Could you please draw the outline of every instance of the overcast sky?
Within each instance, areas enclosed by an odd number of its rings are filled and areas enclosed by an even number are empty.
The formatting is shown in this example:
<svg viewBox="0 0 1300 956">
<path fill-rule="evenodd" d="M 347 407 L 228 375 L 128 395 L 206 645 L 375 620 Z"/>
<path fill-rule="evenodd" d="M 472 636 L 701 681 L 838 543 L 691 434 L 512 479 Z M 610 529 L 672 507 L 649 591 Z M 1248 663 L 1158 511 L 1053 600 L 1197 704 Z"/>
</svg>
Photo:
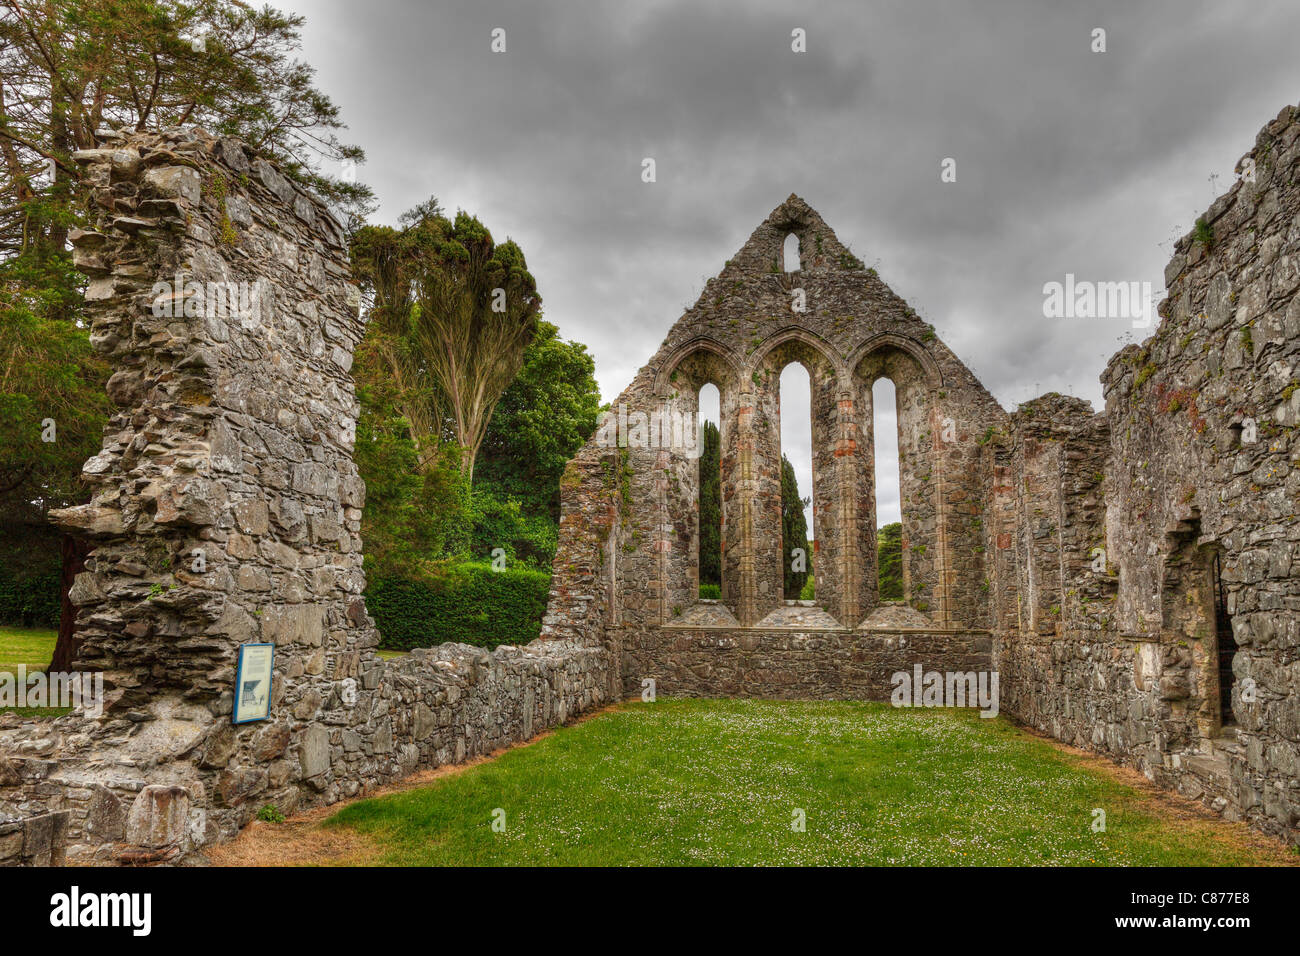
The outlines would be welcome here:
<svg viewBox="0 0 1300 956">
<path fill-rule="evenodd" d="M 428 196 L 477 214 L 497 237 L 518 240 L 538 281 L 547 319 L 592 351 L 604 400 L 613 399 L 658 346 L 671 325 L 767 214 L 793 191 L 806 199 L 849 247 L 928 320 L 1006 408 L 1053 389 L 1102 405 L 1098 374 L 1123 342 L 1147 337 L 1127 320 L 1044 319 L 1043 285 L 1071 274 L 1092 281 L 1150 281 L 1159 296 L 1172 243 L 1232 180 L 1234 164 L 1283 105 L 1300 101 L 1300 4 L 1296 0 L 1030 3 L 848 0 L 804 10 L 791 3 L 651 2 L 630 3 L 352 0 L 294 0 L 276 5 L 307 15 L 303 52 L 369 158 L 359 175 L 376 189 L 385 223 Z M 807 424 L 802 447 L 787 447 L 808 495 Z M 807 398 L 790 395 L 782 417 L 806 422 Z M 656 159 L 657 183 L 640 181 L 644 157 Z M 956 182 L 939 181 L 944 158 L 956 160 Z M 896 490 L 880 507 L 882 522 L 897 514 Z M 806 30 L 807 52 L 791 51 L 793 29 Z M 1106 30 L 1106 53 L 1091 52 L 1095 28 Z M 506 53 L 490 51 L 495 28 L 505 30 Z"/>
</svg>

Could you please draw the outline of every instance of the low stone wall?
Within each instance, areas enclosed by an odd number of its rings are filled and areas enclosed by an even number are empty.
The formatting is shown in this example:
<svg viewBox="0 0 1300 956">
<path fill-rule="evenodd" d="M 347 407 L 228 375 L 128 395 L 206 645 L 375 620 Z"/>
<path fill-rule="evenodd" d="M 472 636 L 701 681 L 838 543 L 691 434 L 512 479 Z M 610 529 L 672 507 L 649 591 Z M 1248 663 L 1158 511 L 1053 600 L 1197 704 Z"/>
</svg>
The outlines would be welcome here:
<svg viewBox="0 0 1300 956">
<path fill-rule="evenodd" d="M 1003 635 L 996 641 L 1005 710 L 1021 723 L 1071 745 L 1096 752 L 1138 770 L 1160 786 L 1175 790 L 1231 820 L 1246 819 L 1264 831 L 1295 841 L 1296 832 L 1283 789 L 1266 787 L 1249 769 L 1246 749 L 1236 745 L 1206 750 L 1198 732 L 1195 711 L 1185 700 L 1190 658 L 1188 649 L 1143 638 L 1084 630 L 1046 639 Z"/>
<path fill-rule="evenodd" d="M 353 699 L 347 687 L 317 683 L 295 707 L 273 713 L 273 720 L 240 726 L 208 719 L 178 695 L 164 694 L 141 710 L 92 720 L 76 715 L 45 721 L 0 717 L 0 810 L 22 839 L 16 843 L 0 823 L 1 863 L 52 863 L 66 850 L 67 862 L 177 862 L 205 845 L 229 839 L 267 802 L 286 813 L 355 796 L 423 767 L 457 762 L 516 743 L 609 701 L 606 651 L 562 641 L 537 641 L 525 647 L 502 647 L 490 651 L 462 644 L 447 644 L 388 661 L 368 656 Z M 43 819 L 60 810 L 60 826 L 34 850 L 33 819 Z"/>
<path fill-rule="evenodd" d="M 1178 733 L 1179 718 L 1171 704 L 1160 697 L 1161 655 L 1173 656 L 1151 641 L 1125 640 L 1105 632 L 1071 632 L 1059 636 L 1002 635 L 997 644 L 1005 710 L 1027 725 L 1066 743 L 1099 752 L 1135 767 L 1154 779 L 1165 767 L 1165 753 L 1170 749 L 1185 749 L 1190 743 L 1185 724 Z"/>
<path fill-rule="evenodd" d="M 911 675 L 918 664 L 927 672 L 988 672 L 992 670 L 992 639 L 987 631 L 919 631 L 779 630 L 707 628 L 664 628 L 623 631 L 623 690 L 630 697 L 641 696 L 645 679 L 654 680 L 656 693 L 671 696 L 704 697 L 750 697 L 811 700 L 820 699 L 890 700 L 893 674 L 901 671 Z"/>
</svg>

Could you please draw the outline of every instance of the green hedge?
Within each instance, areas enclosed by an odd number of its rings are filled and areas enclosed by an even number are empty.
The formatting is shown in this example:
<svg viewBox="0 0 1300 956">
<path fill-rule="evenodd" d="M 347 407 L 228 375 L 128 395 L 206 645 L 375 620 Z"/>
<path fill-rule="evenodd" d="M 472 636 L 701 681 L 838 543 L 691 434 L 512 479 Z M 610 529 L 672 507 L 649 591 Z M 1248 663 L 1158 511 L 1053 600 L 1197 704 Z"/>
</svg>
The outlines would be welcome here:
<svg viewBox="0 0 1300 956">
<path fill-rule="evenodd" d="M 61 616 L 60 573 L 56 571 L 32 575 L 22 578 L 15 577 L 9 569 L 0 566 L 0 625 L 15 627 L 58 629 Z"/>
<path fill-rule="evenodd" d="M 538 637 L 548 598 L 550 574 L 530 569 L 493 570 L 489 564 L 466 563 L 452 566 L 430 581 L 413 581 L 372 575 L 365 594 L 368 610 L 375 619 L 381 635 L 380 648 L 402 651 L 454 641 L 491 648 L 502 644 L 523 645 Z"/>
</svg>

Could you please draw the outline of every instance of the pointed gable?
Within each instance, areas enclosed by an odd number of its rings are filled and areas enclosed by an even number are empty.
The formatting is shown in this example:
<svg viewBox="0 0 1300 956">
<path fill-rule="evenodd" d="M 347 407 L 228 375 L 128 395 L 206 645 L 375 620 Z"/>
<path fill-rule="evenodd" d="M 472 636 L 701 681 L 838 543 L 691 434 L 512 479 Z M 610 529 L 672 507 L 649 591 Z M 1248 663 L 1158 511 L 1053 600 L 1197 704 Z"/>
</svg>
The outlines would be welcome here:
<svg viewBox="0 0 1300 956">
<path fill-rule="evenodd" d="M 863 264 L 840 241 L 818 213 L 801 198 L 792 193 L 785 202 L 775 208 L 767 218 L 751 235 L 744 245 L 728 262 L 721 276 L 725 278 L 735 274 L 777 274 L 783 272 L 783 247 L 787 237 L 794 234 L 799 240 L 800 272 L 863 271 Z"/>
</svg>

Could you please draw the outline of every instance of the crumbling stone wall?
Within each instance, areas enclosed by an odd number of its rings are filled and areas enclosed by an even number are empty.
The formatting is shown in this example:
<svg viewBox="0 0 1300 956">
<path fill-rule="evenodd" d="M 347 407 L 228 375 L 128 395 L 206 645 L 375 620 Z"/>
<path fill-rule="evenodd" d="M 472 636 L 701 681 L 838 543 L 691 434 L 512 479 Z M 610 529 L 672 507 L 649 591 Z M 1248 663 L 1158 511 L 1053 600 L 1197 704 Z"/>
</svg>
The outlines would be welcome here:
<svg viewBox="0 0 1300 956">
<path fill-rule="evenodd" d="M 672 328 L 658 352 L 617 399 L 601 429 L 575 460 L 585 475 L 605 477 L 604 495 L 594 476 L 561 490 L 566 509 L 613 531 L 603 566 L 609 646 L 620 656 L 624 690 L 639 692 L 648 679 L 665 693 L 731 693 L 886 698 L 891 687 L 881 668 L 910 670 L 913 658 L 894 668 L 905 634 L 925 644 L 928 668 L 961 669 L 972 659 L 988 664 L 989 592 L 982 544 L 987 478 L 981 468 L 980 437 L 1006 424 L 1004 411 L 918 315 L 842 245 L 817 213 L 794 195 L 772 213 Z M 812 608 L 784 600 L 780 480 L 780 373 L 792 361 L 805 365 L 811 381 L 816 602 Z M 872 384 L 885 375 L 898 386 L 907 603 L 902 609 L 880 605 L 877 590 Z M 675 424 L 694 435 L 700 388 L 718 386 L 721 409 L 722 588 L 719 603 L 699 600 L 699 448 L 672 437 Z M 571 579 L 564 544 L 585 525 L 563 526 L 554 586 L 565 591 Z M 791 233 L 799 238 L 800 269 L 785 271 L 782 245 Z M 833 648 L 856 666 L 838 669 L 818 655 Z"/>
<path fill-rule="evenodd" d="M 95 190 L 99 222 L 74 236 L 78 266 L 88 273 L 93 340 L 115 363 L 108 390 L 121 409 L 86 469 L 94 500 L 57 518 L 97 547 L 74 589 L 85 666 L 105 671 L 111 706 L 100 720 L 77 714 L 47 722 L 0 716 L 0 862 L 175 860 L 233 833 L 268 801 L 285 810 L 346 797 L 418 767 L 487 751 L 648 685 L 665 694 L 887 699 L 893 672 L 998 670 L 1004 710 L 1057 738 L 1101 751 L 1263 830 L 1300 840 L 1300 574 L 1296 427 L 1300 427 L 1300 117 L 1289 107 L 1259 135 L 1243 180 L 1213 205 L 1170 262 L 1162 323 L 1149 342 L 1120 351 L 1105 372 L 1106 412 L 1051 394 L 1006 414 L 929 327 L 838 241 L 818 215 L 795 196 L 776 208 L 676 325 L 563 475 L 560 542 L 540 641 L 486 652 L 455 643 L 384 664 L 364 605 L 359 522 L 364 492 L 350 457 L 357 406 L 347 369 L 362 331 L 339 228 L 325 209 L 235 142 L 196 131 L 108 136 L 103 148 L 78 155 Z M 784 601 L 780 518 L 779 375 L 789 361 L 804 363 L 812 379 L 816 602 Z M 880 603 L 876 585 L 872 383 L 884 374 L 897 385 L 906 602 Z M 700 386 L 721 391 L 722 600 L 698 600 L 698 463 L 693 435 Z M 238 728 L 229 723 L 237 646 L 262 638 L 278 648 L 272 720 Z M 1231 719 L 1219 711 L 1217 599 L 1221 583 L 1235 645 Z M 224 312 L 209 292 L 231 286 L 248 294 Z M 786 235 L 799 237 L 801 268 L 782 268 Z"/>
<path fill-rule="evenodd" d="M 349 280 L 344 233 L 326 208 L 236 141 L 179 129 L 161 134 L 106 133 L 102 147 L 77 154 L 94 197 L 95 226 L 72 234 L 77 265 L 91 277 L 86 297 L 93 341 L 115 368 L 107 388 L 119 410 L 107 427 L 102 450 L 84 466 L 94 494 L 89 504 L 55 514 L 62 527 L 93 540 L 94 552 L 72 590 L 82 645 L 77 666 L 105 673 L 107 708 L 99 719 L 78 713 L 50 721 L 0 716 L 0 849 L 23 842 L 10 861 L 49 862 L 65 850 L 69 861 L 173 861 L 233 834 L 268 802 L 285 812 L 350 796 L 422 766 L 455 761 L 515 742 L 611 699 L 616 673 L 595 629 L 584 627 L 580 615 L 554 612 L 547 640 L 492 652 L 453 643 L 386 664 L 373 653 L 378 637 L 365 607 L 360 527 L 364 488 L 351 457 L 358 407 L 349 371 L 362 328 L 359 290 Z M 237 647 L 253 640 L 276 644 L 271 719 L 235 727 L 231 722 Z M 592 529 L 562 547 L 573 572 L 556 596 L 592 604 L 604 597 L 576 566 L 600 555 L 599 530 Z M 57 851 L 39 845 L 37 819 L 58 819 Z"/>
<path fill-rule="evenodd" d="M 1160 307 L 1162 322 L 1150 340 L 1117 353 L 1104 373 L 1107 432 L 1104 529 L 1098 526 L 1092 495 L 1063 473 L 1056 491 L 1047 473 L 1021 504 L 1021 527 L 1027 532 L 1038 526 L 1037 503 L 1055 496 L 1065 503 L 1088 499 L 1072 541 L 1062 534 L 1027 538 L 1021 557 L 1021 605 L 1029 571 L 1051 563 L 1054 548 L 1067 563 L 1055 586 L 1063 598 L 1061 619 L 1051 628 L 1026 626 L 999 634 L 1000 665 L 1010 709 L 1055 736 L 1108 753 L 1228 814 L 1300 843 L 1300 570 L 1295 563 L 1300 527 L 1297 513 L 1300 401 L 1300 115 L 1290 106 L 1263 129 L 1239 168 L 1242 177 L 1179 243 L 1165 274 L 1168 296 Z M 1216 558 L 1236 649 L 1229 721 L 1220 713 L 1216 607 Z M 1087 429 L 1062 436 L 1059 454 L 1093 464 L 1097 457 Z M 1015 463 L 1027 473 L 1040 455 L 1030 447 L 1036 433 L 1027 421 L 1019 429 Z M 1083 571 L 1099 538 L 1104 530 L 1104 570 Z M 1067 432 L 1084 422 L 1078 414 L 1059 418 Z"/>
</svg>

